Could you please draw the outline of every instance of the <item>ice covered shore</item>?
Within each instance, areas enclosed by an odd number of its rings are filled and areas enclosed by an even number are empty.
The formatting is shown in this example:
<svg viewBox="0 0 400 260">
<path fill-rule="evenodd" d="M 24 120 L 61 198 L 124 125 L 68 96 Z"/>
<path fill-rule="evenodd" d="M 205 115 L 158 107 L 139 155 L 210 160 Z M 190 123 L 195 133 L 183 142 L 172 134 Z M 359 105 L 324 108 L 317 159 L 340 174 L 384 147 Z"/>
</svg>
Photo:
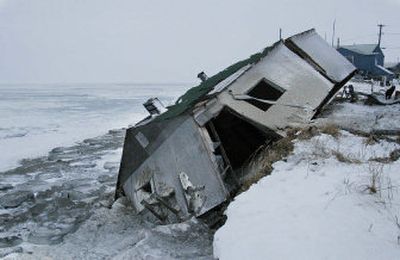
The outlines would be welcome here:
<svg viewBox="0 0 400 260">
<path fill-rule="evenodd" d="M 123 130 L 115 130 L 106 135 L 89 139 L 70 147 L 63 147 L 52 150 L 48 156 L 24 160 L 21 166 L 4 173 L 0 182 L 7 183 L 1 190 L 0 203 L 3 207 L 0 211 L 1 232 L 0 243 L 0 257 L 4 256 L 8 259 L 111 259 L 174 259 L 178 258 L 191 259 L 212 259 L 212 232 L 204 225 L 194 220 L 174 225 L 158 226 L 141 220 L 127 203 L 122 201 L 113 202 L 116 179 L 122 150 Z"/>
</svg>

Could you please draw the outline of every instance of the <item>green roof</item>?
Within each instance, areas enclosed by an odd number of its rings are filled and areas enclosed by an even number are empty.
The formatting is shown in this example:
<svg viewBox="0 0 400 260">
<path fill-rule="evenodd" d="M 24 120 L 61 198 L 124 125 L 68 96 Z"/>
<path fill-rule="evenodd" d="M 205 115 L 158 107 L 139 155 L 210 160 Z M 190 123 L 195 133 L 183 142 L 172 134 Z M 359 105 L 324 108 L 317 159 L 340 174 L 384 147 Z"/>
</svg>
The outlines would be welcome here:
<svg viewBox="0 0 400 260">
<path fill-rule="evenodd" d="M 378 45 L 376 44 L 354 44 L 352 45 L 344 45 L 339 47 L 339 49 L 343 48 L 360 54 L 367 55 L 373 55 L 377 52 L 374 51 L 377 49 Z"/>
<path fill-rule="evenodd" d="M 169 119 L 180 115 L 185 112 L 192 107 L 197 103 L 205 98 L 206 94 L 212 90 L 216 85 L 230 76 L 235 73 L 242 68 L 247 65 L 256 63 L 268 54 L 279 42 L 277 42 L 271 46 L 266 48 L 260 52 L 252 55 L 248 58 L 240 61 L 228 67 L 222 71 L 209 78 L 203 82 L 199 85 L 190 89 L 183 95 L 179 98 L 173 106 L 168 107 L 168 110 L 156 118 L 155 121 Z"/>
</svg>

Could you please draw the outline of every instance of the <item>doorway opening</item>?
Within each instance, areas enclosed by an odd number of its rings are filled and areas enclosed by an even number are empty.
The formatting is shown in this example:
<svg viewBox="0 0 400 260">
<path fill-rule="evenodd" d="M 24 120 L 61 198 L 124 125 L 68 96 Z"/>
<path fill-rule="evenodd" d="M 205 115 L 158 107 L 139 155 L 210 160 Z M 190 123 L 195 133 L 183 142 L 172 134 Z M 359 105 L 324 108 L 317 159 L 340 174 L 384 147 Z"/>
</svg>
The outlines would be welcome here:
<svg viewBox="0 0 400 260">
<path fill-rule="evenodd" d="M 223 173 L 224 180 L 228 185 L 239 186 L 241 177 L 241 169 L 255 154 L 263 146 L 275 138 L 246 120 L 242 118 L 234 112 L 227 108 L 224 108 L 217 117 L 211 120 L 206 124 L 206 128 L 214 145 L 214 154 L 217 158 L 221 158 L 223 165 L 218 168 L 226 170 Z"/>
</svg>

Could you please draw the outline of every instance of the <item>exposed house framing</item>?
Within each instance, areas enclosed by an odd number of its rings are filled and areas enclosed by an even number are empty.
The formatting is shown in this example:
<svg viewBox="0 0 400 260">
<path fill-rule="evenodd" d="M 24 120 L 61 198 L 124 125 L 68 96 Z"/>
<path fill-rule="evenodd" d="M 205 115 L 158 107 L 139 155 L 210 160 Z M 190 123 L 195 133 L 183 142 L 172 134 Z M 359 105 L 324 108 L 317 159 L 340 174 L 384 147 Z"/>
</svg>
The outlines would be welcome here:
<svg viewBox="0 0 400 260">
<path fill-rule="evenodd" d="M 192 215 L 201 216 L 228 200 L 241 185 L 242 173 L 241 168 L 245 166 L 250 156 L 262 146 L 278 139 L 285 135 L 284 128 L 308 124 L 332 98 L 335 93 L 355 74 L 355 67 L 326 43 L 313 29 L 278 42 L 245 60 L 239 62 L 210 78 L 204 76 L 202 84 L 190 90 L 177 100 L 176 104 L 160 115 L 150 117 L 127 130 L 117 186 L 116 196 L 126 195 L 138 212 L 147 211 L 162 222 L 180 221 Z"/>
</svg>

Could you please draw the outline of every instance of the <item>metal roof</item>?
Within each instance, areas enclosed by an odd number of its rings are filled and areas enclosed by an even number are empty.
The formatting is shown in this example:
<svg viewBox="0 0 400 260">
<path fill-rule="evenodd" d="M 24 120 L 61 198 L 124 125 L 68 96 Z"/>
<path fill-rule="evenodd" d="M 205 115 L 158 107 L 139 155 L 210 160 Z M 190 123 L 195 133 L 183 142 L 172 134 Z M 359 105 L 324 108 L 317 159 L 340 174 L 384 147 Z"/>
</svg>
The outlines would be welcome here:
<svg viewBox="0 0 400 260">
<path fill-rule="evenodd" d="M 365 55 L 375 55 L 373 54 L 377 53 L 377 48 L 379 49 L 378 45 L 376 44 L 354 44 L 352 45 L 344 45 L 339 47 L 338 49 L 346 49 L 351 51 L 354 52 Z"/>
</svg>

